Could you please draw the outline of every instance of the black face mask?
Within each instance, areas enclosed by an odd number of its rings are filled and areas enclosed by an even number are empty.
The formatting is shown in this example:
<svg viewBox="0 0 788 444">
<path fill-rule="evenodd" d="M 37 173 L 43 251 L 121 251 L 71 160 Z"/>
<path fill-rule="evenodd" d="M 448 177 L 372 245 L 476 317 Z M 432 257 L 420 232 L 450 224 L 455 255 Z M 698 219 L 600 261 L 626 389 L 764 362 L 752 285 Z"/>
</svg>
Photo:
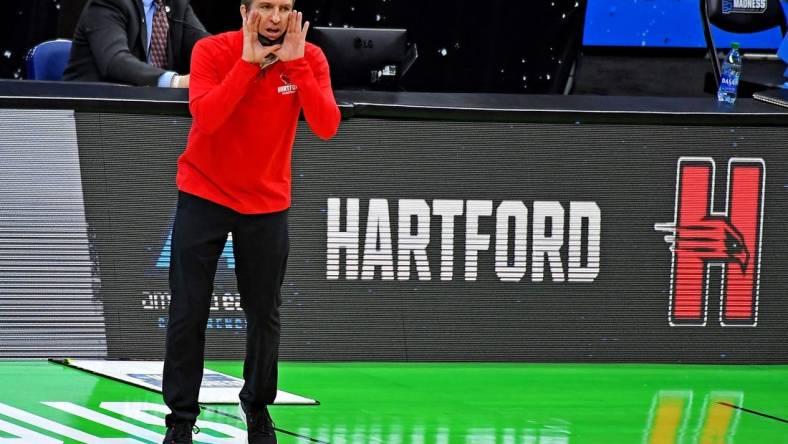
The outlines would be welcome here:
<svg viewBox="0 0 788 444">
<path fill-rule="evenodd" d="M 262 46 L 271 46 L 275 45 L 282 44 L 285 36 L 285 32 L 279 37 L 277 39 L 273 40 L 267 38 L 261 34 L 258 33 L 258 39 Z"/>
</svg>

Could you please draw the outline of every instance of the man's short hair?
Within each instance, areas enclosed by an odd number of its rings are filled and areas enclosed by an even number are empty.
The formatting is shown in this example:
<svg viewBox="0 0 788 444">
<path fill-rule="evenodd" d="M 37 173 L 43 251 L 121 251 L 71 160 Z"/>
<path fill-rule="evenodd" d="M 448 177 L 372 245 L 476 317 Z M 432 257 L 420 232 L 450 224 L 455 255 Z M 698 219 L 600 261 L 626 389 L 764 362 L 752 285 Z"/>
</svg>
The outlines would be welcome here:
<svg viewBox="0 0 788 444">
<path fill-rule="evenodd" d="M 250 7 L 253 0 L 241 0 L 240 4 L 246 6 L 247 10 Z M 293 0 L 293 5 L 295 2 L 295 0 Z"/>
</svg>

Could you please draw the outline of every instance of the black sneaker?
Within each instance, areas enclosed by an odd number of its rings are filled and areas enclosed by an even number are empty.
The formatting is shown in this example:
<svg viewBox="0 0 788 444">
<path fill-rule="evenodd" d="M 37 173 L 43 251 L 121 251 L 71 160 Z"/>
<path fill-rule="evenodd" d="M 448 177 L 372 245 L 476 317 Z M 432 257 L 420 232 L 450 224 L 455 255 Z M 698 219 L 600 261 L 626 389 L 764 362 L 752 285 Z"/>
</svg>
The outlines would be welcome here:
<svg viewBox="0 0 788 444">
<path fill-rule="evenodd" d="M 193 442 L 192 437 L 192 432 L 199 433 L 199 428 L 187 422 L 177 422 L 179 423 L 174 423 L 168 426 L 167 429 L 163 444 L 190 444 Z"/>
<path fill-rule="evenodd" d="M 277 444 L 277 441 L 273 422 L 266 406 L 258 410 L 251 409 L 242 402 L 239 405 L 239 412 L 246 423 L 248 440 L 248 444 Z"/>
</svg>

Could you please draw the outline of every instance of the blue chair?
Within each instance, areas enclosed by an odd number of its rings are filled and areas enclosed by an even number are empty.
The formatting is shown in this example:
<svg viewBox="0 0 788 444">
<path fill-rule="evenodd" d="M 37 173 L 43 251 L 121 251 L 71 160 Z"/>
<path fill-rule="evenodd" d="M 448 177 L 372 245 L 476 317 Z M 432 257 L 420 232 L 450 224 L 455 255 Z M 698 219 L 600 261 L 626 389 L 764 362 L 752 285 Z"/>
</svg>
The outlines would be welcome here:
<svg viewBox="0 0 788 444">
<path fill-rule="evenodd" d="M 46 41 L 31 48 L 26 57 L 26 78 L 30 80 L 44 80 L 57 81 L 61 80 L 68 60 L 72 43 L 71 40 L 61 39 Z"/>
</svg>

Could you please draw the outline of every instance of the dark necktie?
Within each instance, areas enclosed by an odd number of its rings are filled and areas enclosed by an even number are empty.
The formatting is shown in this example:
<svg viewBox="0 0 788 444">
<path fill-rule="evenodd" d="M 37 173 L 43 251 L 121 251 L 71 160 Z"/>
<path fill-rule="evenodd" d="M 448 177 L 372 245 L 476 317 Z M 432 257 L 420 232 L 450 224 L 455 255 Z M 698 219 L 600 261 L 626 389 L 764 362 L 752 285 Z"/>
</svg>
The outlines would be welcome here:
<svg viewBox="0 0 788 444">
<path fill-rule="evenodd" d="M 169 25 L 164 5 L 162 0 L 155 0 L 156 8 L 153 18 L 150 47 L 151 53 L 151 64 L 160 68 L 166 68 L 167 62 L 167 40 Z"/>
</svg>

